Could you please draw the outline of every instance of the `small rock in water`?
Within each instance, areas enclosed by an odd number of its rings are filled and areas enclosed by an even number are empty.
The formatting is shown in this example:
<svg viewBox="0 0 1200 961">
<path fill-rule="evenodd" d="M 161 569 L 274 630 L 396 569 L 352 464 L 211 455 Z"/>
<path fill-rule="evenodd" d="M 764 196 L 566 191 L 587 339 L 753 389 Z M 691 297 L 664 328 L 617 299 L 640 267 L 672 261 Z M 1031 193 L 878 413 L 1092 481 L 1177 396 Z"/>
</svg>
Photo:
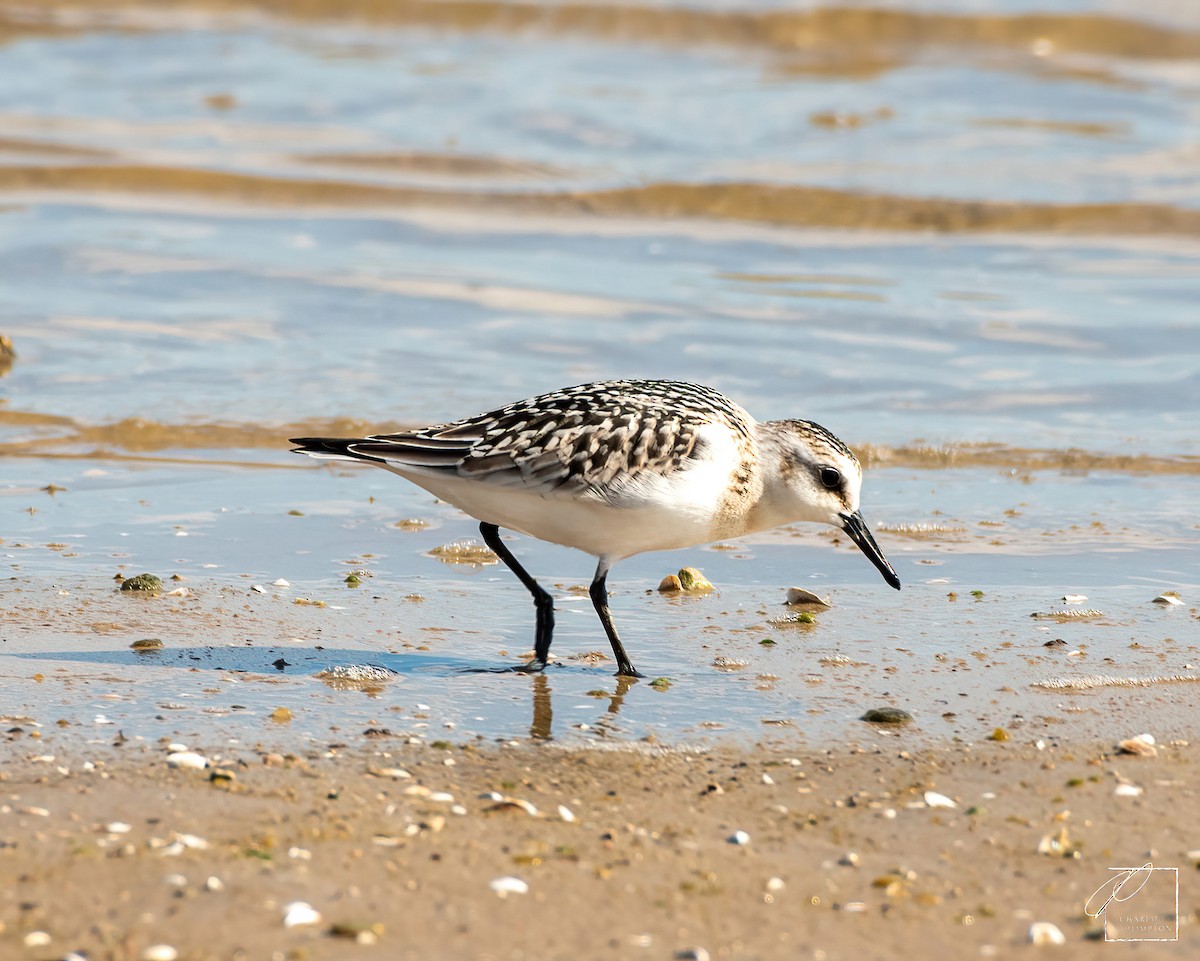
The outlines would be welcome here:
<svg viewBox="0 0 1200 961">
<path fill-rule="evenodd" d="M 502 898 L 506 897 L 510 894 L 525 894 L 529 892 L 529 887 L 527 883 L 520 879 L 512 876 L 504 876 L 492 880 L 489 885 L 492 891 Z"/>
<path fill-rule="evenodd" d="M 880 724 L 899 725 L 913 721 L 912 715 L 905 710 L 893 707 L 883 707 L 868 710 L 860 719 L 867 722 Z"/>
<path fill-rule="evenodd" d="M 1028 939 L 1031 943 L 1038 946 L 1055 945 L 1062 945 L 1066 943 L 1066 938 L 1057 926 L 1049 922 L 1035 922 L 1029 927 Z"/>
<path fill-rule="evenodd" d="M 283 924 L 287 927 L 292 927 L 319 924 L 322 916 L 310 905 L 304 902 L 292 902 L 285 906 Z"/>
<path fill-rule="evenodd" d="M 291 587 L 290 582 L 283 578 L 279 578 L 272 582 L 273 586 L 280 587 Z"/>
<path fill-rule="evenodd" d="M 683 586 L 677 574 L 669 574 L 663 578 L 658 587 L 658 591 L 662 593 L 675 593 L 682 592 Z"/>
<path fill-rule="evenodd" d="M 830 602 L 827 598 L 823 598 L 813 592 L 803 588 L 793 587 L 787 589 L 786 599 L 786 603 L 790 605 L 801 604 L 811 604 L 821 606 L 827 608 L 831 606 Z"/>
<path fill-rule="evenodd" d="M 197 753 L 189 751 L 170 753 L 166 758 L 166 762 L 171 768 L 192 769 L 202 769 L 207 767 L 209 763 L 205 757 Z"/>
<path fill-rule="evenodd" d="M 1080 594 L 1065 594 L 1062 598 L 1062 602 L 1069 604 L 1078 604 L 1086 602 L 1088 599 L 1086 595 Z"/>
<path fill-rule="evenodd" d="M 120 589 L 122 591 L 152 593 L 161 593 L 163 585 L 160 577 L 150 573 L 143 573 L 127 579 L 122 582 Z"/>
<path fill-rule="evenodd" d="M 157 638 L 138 639 L 130 644 L 131 649 L 138 652 L 159 650 L 164 647 L 162 640 Z"/>
<path fill-rule="evenodd" d="M 691 567 L 686 567 L 679 570 L 678 577 L 683 591 L 690 593 L 701 593 L 714 590 L 713 586 L 698 569 Z"/>
<path fill-rule="evenodd" d="M 1153 598 L 1152 602 L 1158 604 L 1174 606 L 1184 604 L 1181 598 L 1177 591 L 1165 591 Z"/>
</svg>

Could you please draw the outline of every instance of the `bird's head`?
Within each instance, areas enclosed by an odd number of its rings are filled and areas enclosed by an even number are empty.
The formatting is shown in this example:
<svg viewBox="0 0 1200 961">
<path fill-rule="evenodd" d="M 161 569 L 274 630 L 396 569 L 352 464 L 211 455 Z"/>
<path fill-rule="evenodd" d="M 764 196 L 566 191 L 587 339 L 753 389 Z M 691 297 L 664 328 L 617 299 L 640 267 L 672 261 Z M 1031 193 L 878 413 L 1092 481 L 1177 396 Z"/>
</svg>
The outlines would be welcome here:
<svg viewBox="0 0 1200 961">
<path fill-rule="evenodd" d="M 875 565 L 889 585 L 898 590 L 901 586 L 899 578 L 879 547 L 860 513 L 859 505 L 862 476 L 861 466 L 852 451 L 840 440 L 820 425 L 804 420 L 773 421 L 767 425 L 780 457 L 779 486 L 772 494 L 775 501 L 792 519 L 825 523 L 843 530 Z"/>
</svg>

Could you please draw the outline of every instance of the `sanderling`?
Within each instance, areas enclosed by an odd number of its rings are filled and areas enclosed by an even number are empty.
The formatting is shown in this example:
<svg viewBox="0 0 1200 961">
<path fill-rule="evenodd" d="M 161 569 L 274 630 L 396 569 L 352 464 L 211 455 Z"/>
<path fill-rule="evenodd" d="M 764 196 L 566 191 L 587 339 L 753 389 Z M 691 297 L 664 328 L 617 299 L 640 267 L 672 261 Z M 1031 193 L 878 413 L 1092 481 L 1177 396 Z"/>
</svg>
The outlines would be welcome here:
<svg viewBox="0 0 1200 961">
<path fill-rule="evenodd" d="M 399 433 L 355 438 L 294 438 L 295 451 L 318 458 L 369 462 L 398 474 L 478 519 L 483 539 L 532 594 L 536 609 L 535 656 L 525 671 L 546 667 L 554 624 L 553 598 L 519 563 L 498 535 L 501 527 L 581 550 L 599 558 L 589 594 L 614 651 L 619 675 L 638 676 L 619 638 L 609 609 L 606 577 L 614 562 L 642 552 L 690 547 L 800 521 L 822 522 L 843 529 L 897 590 L 901 583 L 858 511 L 862 469 L 850 448 L 823 427 L 804 419 L 757 423 L 744 409 L 712 388 L 675 381 L 625 380 L 584 384 L 548 393 L 470 418 Z"/>
</svg>

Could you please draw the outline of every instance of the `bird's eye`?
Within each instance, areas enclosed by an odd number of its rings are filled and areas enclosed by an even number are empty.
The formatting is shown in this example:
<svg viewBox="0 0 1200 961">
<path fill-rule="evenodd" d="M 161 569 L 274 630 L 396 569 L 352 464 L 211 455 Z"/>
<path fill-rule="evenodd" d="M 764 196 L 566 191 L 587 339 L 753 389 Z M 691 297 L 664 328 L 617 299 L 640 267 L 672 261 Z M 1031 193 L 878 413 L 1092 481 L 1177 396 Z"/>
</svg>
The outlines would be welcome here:
<svg viewBox="0 0 1200 961">
<path fill-rule="evenodd" d="M 825 487 L 830 490 L 836 490 L 840 488 L 842 477 L 840 471 L 832 467 L 823 467 L 820 471 L 820 480 Z"/>
</svg>

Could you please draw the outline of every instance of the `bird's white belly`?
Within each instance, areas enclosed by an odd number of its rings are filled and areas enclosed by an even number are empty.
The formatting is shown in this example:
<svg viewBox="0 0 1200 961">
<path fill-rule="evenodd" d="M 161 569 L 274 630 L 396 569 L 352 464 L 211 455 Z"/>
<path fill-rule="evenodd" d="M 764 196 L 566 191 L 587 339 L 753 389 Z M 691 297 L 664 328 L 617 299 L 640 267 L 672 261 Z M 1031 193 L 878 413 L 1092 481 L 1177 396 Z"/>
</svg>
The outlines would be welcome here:
<svg viewBox="0 0 1200 961">
<path fill-rule="evenodd" d="M 488 485 L 461 478 L 401 474 L 408 479 L 479 520 L 614 561 L 646 551 L 675 549 L 715 541 L 711 503 L 697 504 L 662 492 L 662 496 L 634 498 L 621 507 L 588 498 L 559 495 L 543 496 L 516 488 Z"/>
</svg>

